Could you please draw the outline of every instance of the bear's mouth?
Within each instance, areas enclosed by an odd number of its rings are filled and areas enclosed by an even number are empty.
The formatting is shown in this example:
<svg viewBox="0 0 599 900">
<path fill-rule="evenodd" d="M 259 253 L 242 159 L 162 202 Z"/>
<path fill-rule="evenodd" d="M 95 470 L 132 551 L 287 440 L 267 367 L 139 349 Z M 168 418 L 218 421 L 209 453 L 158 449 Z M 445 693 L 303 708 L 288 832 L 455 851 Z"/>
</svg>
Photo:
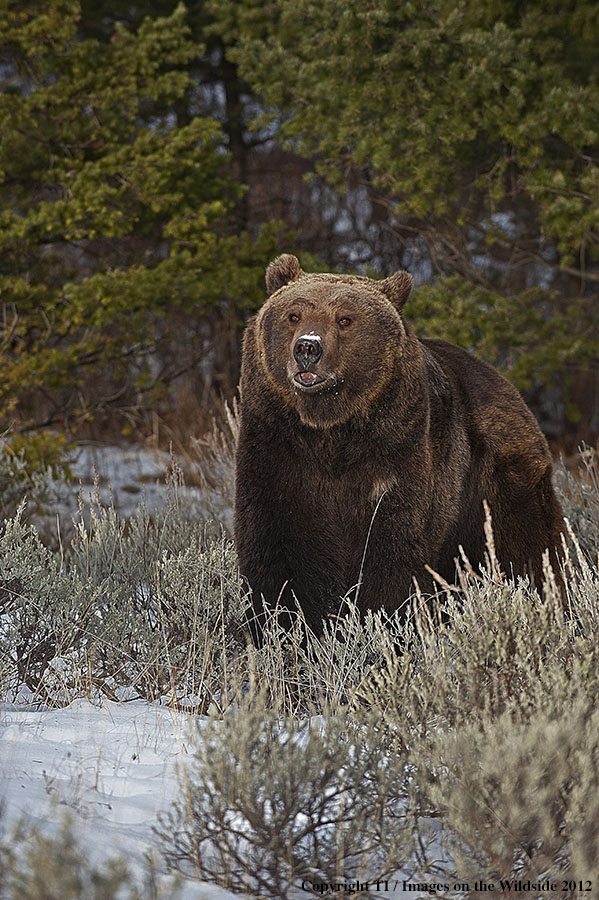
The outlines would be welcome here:
<svg viewBox="0 0 599 900">
<path fill-rule="evenodd" d="M 298 372 L 294 375 L 293 379 L 295 383 L 304 389 L 309 389 L 323 383 L 325 379 L 316 373 L 307 371 L 301 371 L 303 372 Z"/>
</svg>

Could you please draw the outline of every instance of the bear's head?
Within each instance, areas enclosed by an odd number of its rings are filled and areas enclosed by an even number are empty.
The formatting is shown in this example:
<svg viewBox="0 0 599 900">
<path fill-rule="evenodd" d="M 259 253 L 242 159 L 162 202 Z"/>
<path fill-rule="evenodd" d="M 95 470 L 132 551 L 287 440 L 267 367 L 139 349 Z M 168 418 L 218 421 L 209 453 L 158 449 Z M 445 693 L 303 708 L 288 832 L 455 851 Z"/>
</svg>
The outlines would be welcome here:
<svg viewBox="0 0 599 900">
<path fill-rule="evenodd" d="M 346 421 L 356 415 L 366 416 L 374 400 L 381 394 L 395 370 L 407 334 L 400 312 L 412 288 L 412 276 L 403 270 L 381 281 L 358 276 L 303 272 L 295 255 L 283 254 L 269 264 L 265 273 L 269 297 L 255 319 L 255 330 L 259 363 L 264 370 L 270 384 L 289 406 L 297 411 L 303 423 L 318 428 L 326 428 Z"/>
</svg>

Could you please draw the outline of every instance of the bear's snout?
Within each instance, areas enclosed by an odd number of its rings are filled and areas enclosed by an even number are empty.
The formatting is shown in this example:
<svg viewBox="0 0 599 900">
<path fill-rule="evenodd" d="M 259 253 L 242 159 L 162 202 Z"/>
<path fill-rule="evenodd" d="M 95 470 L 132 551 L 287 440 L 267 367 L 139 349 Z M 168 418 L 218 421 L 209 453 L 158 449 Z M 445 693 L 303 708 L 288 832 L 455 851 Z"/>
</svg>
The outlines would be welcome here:
<svg viewBox="0 0 599 900">
<path fill-rule="evenodd" d="M 323 353 L 321 339 L 318 335 L 302 335 L 296 340 L 293 350 L 293 355 L 295 360 L 301 368 L 306 369 L 311 365 L 316 364 L 320 359 Z"/>
</svg>

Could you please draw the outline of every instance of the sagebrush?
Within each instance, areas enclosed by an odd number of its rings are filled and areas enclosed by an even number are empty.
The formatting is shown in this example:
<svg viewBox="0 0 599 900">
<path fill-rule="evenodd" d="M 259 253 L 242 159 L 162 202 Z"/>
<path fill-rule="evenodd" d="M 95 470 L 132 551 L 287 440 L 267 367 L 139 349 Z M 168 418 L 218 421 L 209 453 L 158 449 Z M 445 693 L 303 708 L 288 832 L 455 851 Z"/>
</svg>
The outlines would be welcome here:
<svg viewBox="0 0 599 900">
<path fill-rule="evenodd" d="M 4 698 L 66 704 L 76 696 L 142 697 L 210 715 L 192 718 L 192 763 L 181 774 L 180 797 L 161 829 L 164 854 L 183 873 L 257 896 L 292 897 L 304 878 L 316 882 L 357 878 L 367 883 L 395 871 L 410 879 L 470 882 L 472 888 L 460 895 L 475 897 L 474 880 L 551 877 L 574 881 L 599 878 L 599 754 L 596 698 L 599 694 L 598 468 L 596 455 L 587 448 L 580 477 L 561 474 L 562 501 L 570 522 L 561 575 L 565 589 L 547 564 L 544 585 L 535 588 L 525 579 L 511 580 L 498 568 L 490 541 L 486 567 L 476 572 L 462 559 L 454 584 L 440 584 L 436 597 L 413 596 L 405 621 L 374 612 L 362 618 L 349 600 L 317 640 L 308 630 L 299 610 L 290 628 L 282 629 L 274 610 L 267 623 L 262 647 L 255 649 L 247 641 L 248 600 L 232 545 L 217 524 L 204 521 L 181 500 L 176 482 L 162 511 L 140 510 L 129 521 L 97 503 L 78 510 L 71 541 L 55 550 L 48 546 L 20 509 L 0 530 L 0 684 Z"/>
</svg>

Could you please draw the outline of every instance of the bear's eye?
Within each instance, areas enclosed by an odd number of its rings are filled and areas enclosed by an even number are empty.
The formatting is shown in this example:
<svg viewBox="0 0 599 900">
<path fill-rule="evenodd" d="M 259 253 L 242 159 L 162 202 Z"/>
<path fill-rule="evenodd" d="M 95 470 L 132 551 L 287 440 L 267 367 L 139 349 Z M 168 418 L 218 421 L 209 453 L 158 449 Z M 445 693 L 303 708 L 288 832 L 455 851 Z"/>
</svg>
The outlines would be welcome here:
<svg viewBox="0 0 599 900">
<path fill-rule="evenodd" d="M 294 324 L 299 322 L 300 318 L 299 314 L 294 313 L 290 313 L 288 317 L 289 322 L 294 323 Z"/>
<path fill-rule="evenodd" d="M 346 328 L 352 324 L 352 319 L 348 317 L 341 317 L 338 321 L 338 325 L 342 328 Z"/>
</svg>

